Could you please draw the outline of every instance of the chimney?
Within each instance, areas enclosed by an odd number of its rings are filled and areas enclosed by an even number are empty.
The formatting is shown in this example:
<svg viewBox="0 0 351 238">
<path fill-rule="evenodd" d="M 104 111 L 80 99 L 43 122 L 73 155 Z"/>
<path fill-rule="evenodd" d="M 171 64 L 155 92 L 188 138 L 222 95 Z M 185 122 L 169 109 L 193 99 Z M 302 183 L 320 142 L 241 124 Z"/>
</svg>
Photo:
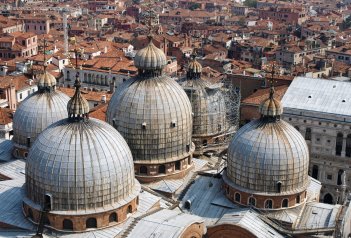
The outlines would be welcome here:
<svg viewBox="0 0 351 238">
<path fill-rule="evenodd" d="M 8 69 L 7 65 L 2 65 L 4 66 L 0 66 L 0 76 L 6 76 L 7 75 Z"/>
<path fill-rule="evenodd" d="M 101 100 L 102 103 L 106 103 L 106 99 L 107 101 L 106 96 L 107 95 L 102 95 Z"/>
</svg>

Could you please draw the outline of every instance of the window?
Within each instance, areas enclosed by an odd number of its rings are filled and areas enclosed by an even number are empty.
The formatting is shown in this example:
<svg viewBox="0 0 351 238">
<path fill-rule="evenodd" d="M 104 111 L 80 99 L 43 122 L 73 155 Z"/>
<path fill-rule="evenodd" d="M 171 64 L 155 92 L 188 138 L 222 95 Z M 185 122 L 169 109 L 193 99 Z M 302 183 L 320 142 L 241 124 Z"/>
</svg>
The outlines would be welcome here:
<svg viewBox="0 0 351 238">
<path fill-rule="evenodd" d="M 130 204 L 128 207 L 128 213 L 132 213 L 133 212 L 132 207 Z"/>
<path fill-rule="evenodd" d="M 312 177 L 316 179 L 318 179 L 318 171 L 319 169 L 317 165 L 313 165 L 312 170 Z"/>
<path fill-rule="evenodd" d="M 265 201 L 265 208 L 268 209 L 272 209 L 273 207 L 273 201 L 270 199 L 269 199 Z"/>
<path fill-rule="evenodd" d="M 332 175 L 331 174 L 327 174 L 327 178 L 328 180 L 332 180 Z"/>
<path fill-rule="evenodd" d="M 288 199 L 283 199 L 282 203 L 282 207 L 288 207 Z"/>
<path fill-rule="evenodd" d="M 97 222 L 96 218 L 88 218 L 86 221 L 86 229 L 93 228 L 97 228 Z"/>
<path fill-rule="evenodd" d="M 256 199 L 254 197 L 250 197 L 248 203 L 248 205 L 252 206 L 256 206 Z"/>
<path fill-rule="evenodd" d="M 207 140 L 203 140 L 203 146 L 207 146 Z"/>
<path fill-rule="evenodd" d="M 147 174 L 147 167 L 145 166 L 140 166 L 139 173 L 142 174 Z"/>
<path fill-rule="evenodd" d="M 306 128 L 305 136 L 305 140 L 306 140 L 310 141 L 311 139 L 311 128 Z"/>
<path fill-rule="evenodd" d="M 235 198 L 234 198 L 236 202 L 241 203 L 241 197 L 240 193 L 235 193 Z"/>
<path fill-rule="evenodd" d="M 19 94 L 20 100 L 22 99 L 22 93 Z"/>
<path fill-rule="evenodd" d="M 298 196 L 297 194 L 296 201 L 297 204 L 301 202 L 301 198 L 299 194 Z"/>
<path fill-rule="evenodd" d="M 341 156 L 342 149 L 343 139 L 343 135 L 342 133 L 338 133 L 337 135 L 336 142 L 335 152 L 337 156 Z"/>
<path fill-rule="evenodd" d="M 31 208 L 28 208 L 28 216 L 32 221 L 34 217 L 33 216 L 33 212 Z"/>
<path fill-rule="evenodd" d="M 158 173 L 161 174 L 165 174 L 166 170 L 165 167 L 165 165 L 160 165 L 158 168 Z"/>
<path fill-rule="evenodd" d="M 281 191 L 282 182 L 280 181 L 278 181 L 277 184 L 277 192 L 280 193 Z"/>
<path fill-rule="evenodd" d="M 346 143 L 346 147 L 345 156 L 347 157 L 351 157 L 351 134 L 349 134 L 348 136 L 347 134 Z"/>
<path fill-rule="evenodd" d="M 118 222 L 117 216 L 116 212 L 112 213 L 111 213 L 109 217 L 109 223 L 116 222 Z"/>
<path fill-rule="evenodd" d="M 73 223 L 72 221 L 68 219 L 64 219 L 63 222 L 63 230 L 73 230 Z"/>
<path fill-rule="evenodd" d="M 341 168 L 338 172 L 337 186 L 338 185 L 342 185 L 343 183 L 342 179 L 343 181 L 343 178 L 344 170 L 341 170 Z"/>
<path fill-rule="evenodd" d="M 180 161 L 176 161 L 175 164 L 175 170 L 180 170 L 181 168 L 181 162 Z"/>
</svg>

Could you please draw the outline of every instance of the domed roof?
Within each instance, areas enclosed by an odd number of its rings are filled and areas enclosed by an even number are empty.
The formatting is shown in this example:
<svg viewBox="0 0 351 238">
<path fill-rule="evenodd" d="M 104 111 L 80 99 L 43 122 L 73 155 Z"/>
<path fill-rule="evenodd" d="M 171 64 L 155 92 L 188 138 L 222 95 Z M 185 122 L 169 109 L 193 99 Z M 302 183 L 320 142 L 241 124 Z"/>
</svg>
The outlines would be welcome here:
<svg viewBox="0 0 351 238">
<path fill-rule="evenodd" d="M 75 82 L 75 86 L 76 88 L 74 96 L 70 99 L 67 105 L 67 109 L 69 117 L 72 117 L 76 115 L 80 115 L 83 116 L 88 114 L 90 109 L 88 101 L 81 95 L 80 89 L 81 85 L 79 80 L 76 80 Z"/>
<path fill-rule="evenodd" d="M 146 79 L 142 77 L 133 78 L 123 83 L 113 96 L 107 110 L 107 121 L 112 125 L 123 135 L 132 151 L 135 162 L 155 162 L 164 163 L 179 160 L 179 157 L 189 155 L 189 149 L 192 144 L 191 140 L 192 134 L 192 111 L 190 102 L 186 94 L 179 84 L 175 81 L 166 76 L 160 76 Z"/>
<path fill-rule="evenodd" d="M 47 127 L 53 123 L 57 121 L 67 117 L 67 109 L 66 109 L 69 98 L 67 95 L 61 92 L 53 90 L 49 92 L 47 91 L 38 91 L 34 93 L 23 101 L 21 103 L 16 111 L 14 115 L 13 122 L 13 129 L 14 133 L 13 140 L 16 147 L 20 147 L 27 148 L 27 138 L 30 138 L 30 142 L 33 143 L 39 134 Z"/>
<path fill-rule="evenodd" d="M 281 120 L 276 122 L 266 122 L 260 119 L 251 122 L 239 129 L 228 148 L 227 175 L 233 183 L 242 188 L 256 192 L 263 193 L 277 193 L 277 182 L 282 182 L 281 192 L 291 192 L 306 188 L 306 184 L 308 180 L 309 152 L 305 140 L 295 128 L 286 122 Z"/>
<path fill-rule="evenodd" d="M 194 79 L 193 77 L 189 77 L 189 73 L 190 69 L 188 69 L 188 76 L 186 81 L 180 82 L 187 95 L 192 105 L 193 119 L 193 137 L 200 136 L 207 136 L 216 135 L 221 133 L 226 130 L 228 126 L 226 113 L 226 107 L 224 95 L 222 93 L 219 86 L 216 87 L 208 82 L 200 78 Z M 195 60 L 198 63 L 195 63 L 201 66 L 202 65 Z"/>
<path fill-rule="evenodd" d="M 282 115 L 283 111 L 283 107 L 281 104 L 281 102 L 273 97 L 274 92 L 274 88 L 271 88 L 270 90 L 270 94 L 269 98 L 266 99 L 260 104 L 259 111 L 263 116 L 278 116 Z"/>
<path fill-rule="evenodd" d="M 300 133 L 292 126 L 279 118 L 282 111 L 278 106 L 271 110 L 273 103 L 279 101 L 274 99 L 272 94 L 269 100 L 265 100 L 261 109 L 262 117 L 247 124 L 238 130 L 231 143 L 228 149 L 227 174 L 226 175 L 239 190 L 247 190 L 251 193 L 277 193 L 277 184 L 281 182 L 281 187 L 280 192 L 290 194 L 302 191 L 307 188 L 308 178 L 309 152 L 306 142 Z"/>
<path fill-rule="evenodd" d="M 41 74 L 37 77 L 38 79 L 38 87 L 52 87 L 56 86 L 56 78 L 51 74 L 48 71 L 44 70 L 43 74 Z"/>
<path fill-rule="evenodd" d="M 201 73 L 202 71 L 202 66 L 194 57 L 194 59 L 190 61 L 188 67 L 188 71 L 190 71 L 194 73 Z"/>
<path fill-rule="evenodd" d="M 27 197 L 36 204 L 44 205 L 44 194 L 50 194 L 52 198 L 52 211 L 69 211 L 73 213 L 79 210 L 91 211 L 92 213 L 117 208 L 134 199 L 138 194 L 140 190 L 140 186 L 134 177 L 134 169 L 131 151 L 122 136 L 111 126 L 106 123 L 96 119 L 74 121 L 67 119 L 63 119 L 53 124 L 41 133 L 31 148 L 27 161 L 26 168 L 26 179 Z"/>
<path fill-rule="evenodd" d="M 152 41 L 152 37 L 150 35 L 149 38 L 149 44 L 144 48 L 138 51 L 135 56 L 134 60 L 134 64 L 139 70 L 162 69 L 167 65 L 167 61 L 166 56 L 163 51 L 155 46 Z"/>
</svg>

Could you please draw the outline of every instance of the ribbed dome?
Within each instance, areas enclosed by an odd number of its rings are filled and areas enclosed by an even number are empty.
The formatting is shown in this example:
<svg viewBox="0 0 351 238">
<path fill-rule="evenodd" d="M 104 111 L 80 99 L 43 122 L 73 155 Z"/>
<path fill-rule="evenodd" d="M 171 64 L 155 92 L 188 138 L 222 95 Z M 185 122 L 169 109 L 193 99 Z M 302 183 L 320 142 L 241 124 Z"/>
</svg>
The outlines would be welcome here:
<svg viewBox="0 0 351 238">
<path fill-rule="evenodd" d="M 162 163 L 178 160 L 182 156 L 189 155 L 189 149 L 191 146 L 192 117 L 191 104 L 186 94 L 179 84 L 175 81 L 166 76 L 154 77 L 146 79 L 138 76 L 123 83 L 120 88 L 116 91 L 111 100 L 107 112 L 107 121 L 112 125 L 123 135 L 132 151 L 135 162 Z"/>
<path fill-rule="evenodd" d="M 50 194 L 52 198 L 52 212 L 59 211 L 65 211 L 71 215 L 82 210 L 87 213 L 93 213 L 118 208 L 138 196 L 140 189 L 140 184 L 134 179 L 134 169 L 131 151 L 122 136 L 112 127 L 106 123 L 95 119 L 84 120 L 73 122 L 67 119 L 63 119 L 52 125 L 42 132 L 31 148 L 26 166 L 26 185 L 27 197 L 36 204 L 44 205 L 44 194 Z"/>
<path fill-rule="evenodd" d="M 39 75 L 37 78 L 38 78 L 38 87 L 52 87 L 56 86 L 56 78 L 51 74 L 48 71 L 44 70 L 44 73 Z"/>
<path fill-rule="evenodd" d="M 276 184 L 281 183 L 280 192 L 286 194 L 294 194 L 302 191 L 307 188 L 308 178 L 309 151 L 305 140 L 299 132 L 292 126 L 279 118 L 282 111 L 279 101 L 273 98 L 274 90 L 272 86 L 270 98 L 261 104 L 261 109 L 262 117 L 247 124 L 238 130 L 228 149 L 227 176 L 239 189 L 246 190 L 250 193 L 278 193 Z"/>
<path fill-rule="evenodd" d="M 195 58 L 193 61 L 192 59 L 189 63 L 188 67 L 188 71 L 191 71 L 193 73 L 201 73 L 202 71 L 202 66 Z"/>
<path fill-rule="evenodd" d="M 67 105 L 67 109 L 69 117 L 72 118 L 80 119 L 87 116 L 90 110 L 88 101 L 81 95 L 80 87 L 81 87 L 80 81 L 77 78 L 74 85 L 76 89 L 75 88 L 75 93 L 71 99 L 69 101 Z"/>
<path fill-rule="evenodd" d="M 63 93 L 58 91 L 54 91 L 48 92 L 47 91 L 41 92 L 38 91 L 33 94 L 21 102 L 19 106 L 14 115 L 13 124 L 13 129 L 14 133 L 13 140 L 16 147 L 27 148 L 27 138 L 30 138 L 30 142 L 33 143 L 39 134 L 46 128 L 53 123 L 57 121 L 67 117 L 67 104 L 69 100 L 69 97 Z"/>
<path fill-rule="evenodd" d="M 193 137 L 202 136 L 207 136 L 216 135 L 222 133 L 228 129 L 228 124 L 226 118 L 226 108 L 224 96 L 218 87 L 213 87 L 207 82 L 201 79 L 196 80 L 187 80 L 181 83 L 181 84 L 187 95 L 192 105 L 193 119 Z"/>
<path fill-rule="evenodd" d="M 259 109 L 260 114 L 264 116 L 278 116 L 282 115 L 283 111 L 283 108 L 280 101 L 273 98 L 268 98 L 261 103 Z"/>
<path fill-rule="evenodd" d="M 163 51 L 155 46 L 152 42 L 152 38 L 150 37 L 149 37 L 150 42 L 149 43 L 146 47 L 138 51 L 135 56 L 134 61 L 134 65 L 140 70 L 152 70 L 156 69 L 160 70 L 164 68 L 167 64 L 167 61 L 166 56 Z"/>
</svg>

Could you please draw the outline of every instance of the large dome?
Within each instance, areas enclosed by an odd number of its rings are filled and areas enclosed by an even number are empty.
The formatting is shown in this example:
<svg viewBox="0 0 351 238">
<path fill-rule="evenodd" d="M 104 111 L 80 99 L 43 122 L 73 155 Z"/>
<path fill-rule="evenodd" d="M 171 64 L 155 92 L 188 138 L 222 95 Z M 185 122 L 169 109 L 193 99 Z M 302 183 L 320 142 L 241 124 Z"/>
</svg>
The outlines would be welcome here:
<svg viewBox="0 0 351 238">
<path fill-rule="evenodd" d="M 69 97 L 63 93 L 55 90 L 55 84 L 51 79 L 53 76 L 46 72 L 39 77 L 38 91 L 27 98 L 22 102 L 14 114 L 13 127 L 14 134 L 13 139 L 15 146 L 14 155 L 17 157 L 25 157 L 30 146 L 44 129 L 53 123 L 59 120 L 67 117 L 67 104 L 69 100 Z"/>
<path fill-rule="evenodd" d="M 117 129 L 123 136 L 132 150 L 134 161 L 143 163 L 163 163 L 175 161 L 180 157 L 189 155 L 189 148 L 191 144 L 192 116 L 191 105 L 187 96 L 183 89 L 173 80 L 165 76 L 161 76 L 150 79 L 145 79 L 137 77 L 126 82 L 113 96 L 110 102 L 107 112 L 107 121 Z"/>
<path fill-rule="evenodd" d="M 148 182 L 159 180 L 165 177 L 176 176 L 180 177 L 184 176 L 186 171 L 192 167 L 191 159 L 193 152 L 193 148 L 191 140 L 192 132 L 192 112 L 190 102 L 185 92 L 177 82 L 163 74 L 162 70 L 166 63 L 166 57 L 162 51 L 153 45 L 151 37 L 149 44 L 143 49 L 139 51 L 135 58 L 135 65 L 137 66 L 139 73 L 136 77 L 124 82 L 114 94 L 107 109 L 107 121 L 112 125 L 123 135 L 132 151 L 134 160 L 137 178 L 141 181 Z"/>
<path fill-rule="evenodd" d="M 280 119 L 283 110 L 279 101 L 273 97 L 275 88 L 271 87 L 269 98 L 263 101 L 260 106 L 261 118 L 253 121 L 247 124 L 238 130 L 228 149 L 228 159 L 227 176 L 235 185 L 253 192 L 266 193 L 282 193 L 289 194 L 306 189 L 308 179 L 309 152 L 305 140 L 299 132 L 290 124 Z"/>
<path fill-rule="evenodd" d="M 277 183 L 281 181 L 281 192 L 293 192 L 306 188 L 308 179 L 309 152 L 305 140 L 295 128 L 286 122 L 281 120 L 276 122 L 267 122 L 261 119 L 258 119 L 247 124 L 238 130 L 228 149 L 228 157 L 227 176 L 235 185 L 253 192 L 264 193 L 277 193 Z"/>
<path fill-rule="evenodd" d="M 124 220 L 128 217 L 127 214 L 136 211 L 140 189 L 140 184 L 134 177 L 134 168 L 132 154 L 125 140 L 114 128 L 105 122 L 95 119 L 88 119 L 89 103 L 81 96 L 79 79 L 77 78 L 75 84 L 76 90 L 67 107 L 67 118 L 54 123 L 42 132 L 34 143 L 30 150 L 26 166 L 26 196 L 24 200 L 24 213 L 31 219 L 38 223 L 40 216 L 40 210 L 43 209 L 47 211 L 46 223 L 55 229 L 64 230 L 84 231 L 89 228 L 99 228 L 108 226 Z"/>
<path fill-rule="evenodd" d="M 121 206 L 124 202 L 129 201 L 136 197 L 139 192 L 140 186 L 134 177 L 134 171 L 132 155 L 127 144 L 121 135 L 112 127 L 106 123 L 95 119 L 79 122 L 71 122 L 67 119 L 63 119 L 48 127 L 37 139 L 31 149 L 27 160 L 26 171 L 26 179 L 27 197 L 36 204 L 44 205 L 44 198 L 46 193 L 52 195 L 52 211 L 69 211 L 105 209 L 108 210 Z"/>
</svg>

